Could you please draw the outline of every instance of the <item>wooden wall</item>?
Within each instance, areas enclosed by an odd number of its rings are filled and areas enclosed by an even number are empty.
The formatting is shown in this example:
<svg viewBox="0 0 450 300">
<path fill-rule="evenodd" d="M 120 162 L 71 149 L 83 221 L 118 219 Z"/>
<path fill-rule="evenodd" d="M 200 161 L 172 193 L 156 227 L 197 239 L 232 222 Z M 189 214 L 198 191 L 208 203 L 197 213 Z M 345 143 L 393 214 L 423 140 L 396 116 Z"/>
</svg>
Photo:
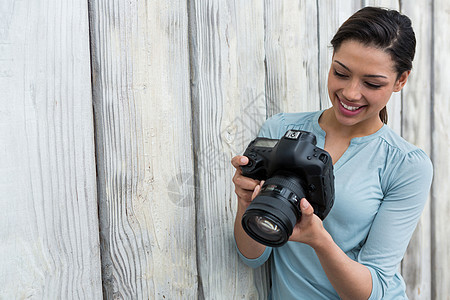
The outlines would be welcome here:
<svg viewBox="0 0 450 300">
<path fill-rule="evenodd" d="M 0 234 L 0 299 L 98 299 L 102 298 L 96 186 L 96 173 L 91 87 L 88 12 L 86 1 L 72 0 L 44 1 L 24 1 L 2 0 L 0 6 Z"/>
<path fill-rule="evenodd" d="M 58 0 L 21 1 L 1 0 L 0 17 L 0 204 L 0 299 L 32 298 L 147 299 L 266 299 L 268 291 L 268 268 L 253 270 L 246 267 L 237 258 L 232 233 L 236 204 L 232 181 L 233 169 L 229 159 L 243 151 L 268 116 L 281 111 L 310 111 L 329 107 L 326 84 L 331 55 L 329 41 L 341 23 L 362 6 L 375 5 L 399 9 L 412 18 L 418 42 L 413 72 L 405 89 L 393 96 L 389 104 L 390 126 L 429 154 L 435 165 L 435 177 L 429 200 L 401 266 L 410 299 L 450 299 L 450 226 L 446 223 L 450 210 L 448 201 L 449 139 L 448 132 L 449 99 L 448 78 L 450 69 L 448 28 L 450 24 L 450 4 L 443 0 L 403 1 L 372 0 L 346 1 L 194 0 L 190 1 Z"/>
</svg>

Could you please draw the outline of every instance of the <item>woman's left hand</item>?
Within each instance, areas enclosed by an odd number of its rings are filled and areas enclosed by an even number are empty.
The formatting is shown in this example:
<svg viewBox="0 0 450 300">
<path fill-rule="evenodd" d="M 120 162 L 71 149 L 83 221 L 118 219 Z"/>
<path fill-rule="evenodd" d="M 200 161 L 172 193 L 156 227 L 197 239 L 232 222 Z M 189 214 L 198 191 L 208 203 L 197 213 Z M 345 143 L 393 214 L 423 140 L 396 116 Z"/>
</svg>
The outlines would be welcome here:
<svg viewBox="0 0 450 300">
<path fill-rule="evenodd" d="M 289 239 L 289 241 L 294 241 L 304 243 L 309 245 L 314 248 L 322 242 L 324 242 L 329 235 L 323 226 L 322 220 L 314 213 L 314 209 L 306 199 L 302 197 L 300 204 L 302 215 L 300 220 L 295 226 L 292 234 Z"/>
</svg>

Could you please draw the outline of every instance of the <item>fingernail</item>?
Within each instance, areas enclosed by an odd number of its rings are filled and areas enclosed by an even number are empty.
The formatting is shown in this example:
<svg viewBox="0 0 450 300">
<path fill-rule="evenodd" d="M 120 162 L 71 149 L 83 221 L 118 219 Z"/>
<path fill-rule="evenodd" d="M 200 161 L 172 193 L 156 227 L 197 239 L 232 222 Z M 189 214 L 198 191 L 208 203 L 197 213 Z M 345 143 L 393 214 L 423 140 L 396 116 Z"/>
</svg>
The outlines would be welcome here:
<svg viewBox="0 0 450 300">
<path fill-rule="evenodd" d="M 246 158 L 245 157 L 241 157 L 240 162 L 243 164 L 247 163 L 246 162 Z"/>
<path fill-rule="evenodd" d="M 307 201 L 303 201 L 302 204 L 302 208 L 307 209 L 309 207 L 309 203 Z"/>
</svg>

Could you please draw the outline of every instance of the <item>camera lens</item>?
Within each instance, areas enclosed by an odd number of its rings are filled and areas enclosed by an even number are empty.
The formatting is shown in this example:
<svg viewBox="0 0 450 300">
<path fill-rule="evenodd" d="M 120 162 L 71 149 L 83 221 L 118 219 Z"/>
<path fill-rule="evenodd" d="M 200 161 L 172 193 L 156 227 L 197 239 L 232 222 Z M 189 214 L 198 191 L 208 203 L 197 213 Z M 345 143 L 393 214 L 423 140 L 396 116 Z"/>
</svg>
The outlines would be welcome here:
<svg viewBox="0 0 450 300">
<path fill-rule="evenodd" d="M 293 175 L 289 175 L 277 175 L 268 179 L 263 186 L 259 195 L 251 203 L 244 214 L 242 220 L 242 225 L 247 234 L 255 240 L 265 245 L 275 247 L 281 246 L 286 243 L 301 215 L 299 204 L 299 200 L 306 196 L 302 187 L 301 180 Z"/>
<path fill-rule="evenodd" d="M 264 217 L 259 216 L 255 217 L 255 222 L 259 228 L 261 230 L 269 234 L 276 234 L 280 232 L 280 231 L 279 227 L 270 220 L 265 217 Z"/>
<path fill-rule="evenodd" d="M 260 235 L 264 237 L 264 239 L 270 241 L 271 243 L 275 243 L 279 241 L 283 240 L 283 232 L 277 223 L 266 216 L 252 215 L 248 221 L 247 224 L 252 232 L 259 232 Z"/>
</svg>

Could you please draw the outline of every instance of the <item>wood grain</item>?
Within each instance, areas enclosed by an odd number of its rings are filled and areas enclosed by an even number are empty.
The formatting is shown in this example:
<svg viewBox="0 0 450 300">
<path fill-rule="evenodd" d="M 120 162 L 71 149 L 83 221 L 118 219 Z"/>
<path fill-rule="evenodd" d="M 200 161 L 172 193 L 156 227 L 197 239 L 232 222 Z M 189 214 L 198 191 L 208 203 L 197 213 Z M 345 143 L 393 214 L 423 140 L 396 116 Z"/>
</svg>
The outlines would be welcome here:
<svg viewBox="0 0 450 300">
<path fill-rule="evenodd" d="M 0 115 L 0 261 L 0 299 L 74 299 L 101 299 L 100 255 L 98 235 L 93 120 L 90 79 L 88 13 L 86 1 L 18 1 L 4 0 L 0 7 L 0 92 L 1 96 Z"/>
<path fill-rule="evenodd" d="M 191 38 L 191 59 L 194 138 L 194 150 L 196 154 L 197 224 L 198 273 L 201 281 L 199 293 L 199 299 L 266 299 L 268 286 L 264 268 L 254 272 L 240 261 L 237 255 L 233 235 L 233 227 L 237 204 L 231 180 L 234 173 L 230 160 L 235 154 L 242 154 L 249 141 L 255 137 L 259 128 L 266 117 L 264 86 L 264 39 L 263 6 L 261 1 L 190 1 Z"/>
<path fill-rule="evenodd" d="M 98 176 L 103 282 L 104 294 L 107 299 L 197 299 L 196 239 L 192 139 L 189 79 L 188 40 L 187 36 L 188 22 L 186 1 L 143 2 L 135 1 L 100 1 L 90 1 L 93 59 L 94 101 L 97 138 Z"/>
<path fill-rule="evenodd" d="M 450 69 L 450 59 L 448 53 L 450 46 L 450 40 L 447 33 L 450 25 L 450 2 L 443 0 L 434 0 L 433 5 L 433 65 L 431 81 L 432 85 L 431 142 L 431 150 L 434 167 L 434 180 L 431 195 L 431 215 L 432 259 L 431 263 L 432 275 L 432 299 L 450 299 L 450 227 L 448 223 L 448 217 L 450 214 L 449 194 L 450 146 L 449 128 L 450 124 L 449 119 L 450 111 L 448 73 Z"/>
<path fill-rule="evenodd" d="M 265 43 L 266 89 L 268 116 L 281 112 L 313 111 L 320 109 L 319 94 L 318 66 L 319 58 L 316 51 L 318 44 L 317 17 L 317 7 L 315 1 L 265 1 L 264 15 L 265 33 Z"/>
<path fill-rule="evenodd" d="M 431 107 L 431 86 L 423 83 L 430 81 L 432 70 L 431 52 L 432 36 L 430 35 L 432 23 L 431 15 L 431 1 L 423 1 L 414 4 L 407 1 L 402 1 L 402 13 L 406 14 L 412 20 L 417 42 L 415 59 L 413 63 L 413 69 L 407 84 L 403 90 L 402 125 L 402 135 L 405 139 L 421 148 L 431 156 L 430 137 L 431 130 L 430 125 Z M 403 259 L 401 268 L 403 276 L 406 282 L 407 294 L 410 299 L 431 299 L 431 279 L 430 214 L 430 200 L 428 200 L 421 218 Z"/>
</svg>

